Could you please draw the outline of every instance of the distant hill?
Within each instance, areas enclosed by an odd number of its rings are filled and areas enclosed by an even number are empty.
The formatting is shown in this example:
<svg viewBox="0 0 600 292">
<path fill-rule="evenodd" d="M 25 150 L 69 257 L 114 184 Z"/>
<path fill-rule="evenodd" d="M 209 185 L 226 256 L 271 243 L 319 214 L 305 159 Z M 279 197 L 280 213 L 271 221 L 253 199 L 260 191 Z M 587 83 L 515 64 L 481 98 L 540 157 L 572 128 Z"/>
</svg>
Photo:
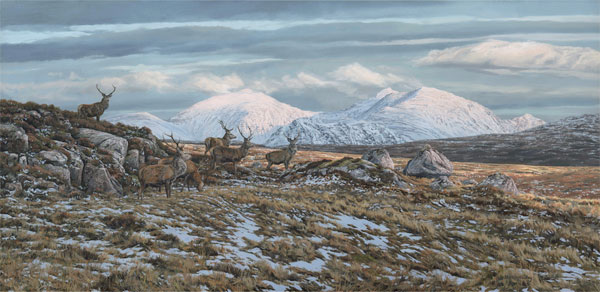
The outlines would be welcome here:
<svg viewBox="0 0 600 292">
<path fill-rule="evenodd" d="M 306 150 L 310 149 L 335 152 L 355 153 L 360 154 L 368 149 L 379 148 L 386 148 L 392 156 L 412 158 L 426 143 L 441 151 L 452 161 L 491 163 L 503 163 L 558 166 L 600 166 L 600 114 L 586 115 L 566 118 L 562 120 L 513 134 L 490 134 L 467 137 L 417 141 L 394 145 L 368 146 L 362 146 L 348 145 L 344 146 L 324 145 L 304 145 L 300 148 Z"/>
<path fill-rule="evenodd" d="M 271 146 L 283 145 L 287 143 L 283 134 L 291 134 L 300 133 L 300 144 L 368 145 L 395 144 L 419 140 L 471 136 L 483 134 L 502 133 L 513 133 L 544 124 L 543 121 L 528 114 L 509 120 L 500 119 L 489 109 L 475 102 L 435 88 L 423 87 L 407 93 L 395 91 L 389 88 L 382 91 L 372 98 L 358 103 L 348 109 L 336 112 L 323 113 L 307 118 L 301 118 L 278 130 L 269 138 L 265 144 Z"/>
</svg>

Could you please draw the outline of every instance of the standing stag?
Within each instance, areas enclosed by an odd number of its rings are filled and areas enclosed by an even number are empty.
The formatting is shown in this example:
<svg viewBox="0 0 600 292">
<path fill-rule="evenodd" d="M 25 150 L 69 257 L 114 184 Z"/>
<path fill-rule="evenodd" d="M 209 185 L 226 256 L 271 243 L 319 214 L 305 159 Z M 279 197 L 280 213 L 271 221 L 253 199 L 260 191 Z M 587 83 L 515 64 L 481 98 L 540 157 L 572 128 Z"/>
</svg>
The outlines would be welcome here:
<svg viewBox="0 0 600 292">
<path fill-rule="evenodd" d="M 184 174 L 179 177 L 183 179 L 183 184 L 181 190 L 182 192 L 186 185 L 189 191 L 191 183 L 189 182 L 193 181 L 198 191 L 201 191 L 204 185 L 203 176 L 199 172 L 199 168 L 194 162 L 190 160 L 186 160 L 186 170 Z M 171 164 L 174 158 L 173 157 L 164 158 L 159 160 L 158 164 L 162 165 L 166 165 Z M 160 187 L 159 190 L 160 192 Z"/>
<path fill-rule="evenodd" d="M 289 143 L 288 147 L 284 149 L 271 152 L 266 154 L 266 159 L 268 162 L 267 170 L 273 165 L 284 164 L 287 171 L 290 162 L 293 158 L 297 151 L 297 147 L 296 143 L 299 137 L 299 132 L 298 135 L 293 139 L 285 135 Z"/>
<path fill-rule="evenodd" d="M 221 138 L 209 137 L 205 139 L 205 151 L 204 155 L 206 155 L 213 148 L 219 146 L 229 146 L 231 141 L 237 137 L 233 134 L 230 132 L 234 129 L 229 129 L 227 128 L 222 120 L 218 120 L 221 126 L 225 131 L 225 135 Z"/>
<path fill-rule="evenodd" d="M 251 140 L 253 135 L 251 130 L 248 126 L 249 133 L 248 137 L 244 136 L 238 125 L 238 130 L 240 134 L 244 140 L 242 145 L 238 148 L 231 148 L 223 146 L 217 146 L 211 149 L 211 153 L 212 161 L 211 168 L 215 170 L 217 162 L 220 163 L 232 162 L 234 167 L 234 173 L 237 174 L 237 168 L 236 163 L 241 161 L 247 155 L 249 150 L 252 146 Z"/>
<path fill-rule="evenodd" d="M 82 104 L 78 106 L 78 113 L 80 116 L 85 118 L 96 117 L 96 120 L 99 121 L 100 117 L 109 106 L 109 101 L 112 95 L 116 90 L 116 88 L 113 84 L 113 90 L 110 94 L 105 94 L 98 88 L 98 84 L 96 84 L 96 88 L 101 94 L 103 96 L 101 101 L 91 104 Z"/>
<path fill-rule="evenodd" d="M 175 143 L 176 149 L 175 155 L 169 164 L 163 164 L 149 165 L 140 169 L 138 177 L 140 181 L 141 187 L 138 195 L 138 199 L 142 199 L 146 185 L 160 186 L 164 183 L 167 197 L 170 197 L 171 193 L 171 186 L 176 179 L 186 173 L 187 169 L 186 161 L 183 158 L 183 151 L 178 142 L 173 137 L 173 133 L 169 136 L 174 143 Z"/>
</svg>

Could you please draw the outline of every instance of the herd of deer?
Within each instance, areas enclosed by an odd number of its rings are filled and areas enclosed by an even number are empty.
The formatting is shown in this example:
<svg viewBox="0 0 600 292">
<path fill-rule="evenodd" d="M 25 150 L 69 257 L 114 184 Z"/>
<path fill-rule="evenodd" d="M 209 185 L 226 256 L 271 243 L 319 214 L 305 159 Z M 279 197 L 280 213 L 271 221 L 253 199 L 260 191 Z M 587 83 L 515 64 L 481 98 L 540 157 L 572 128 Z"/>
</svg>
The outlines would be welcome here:
<svg viewBox="0 0 600 292">
<path fill-rule="evenodd" d="M 183 178 L 183 184 L 190 188 L 190 181 L 194 181 L 199 192 L 204 187 L 204 178 L 196 164 L 190 160 L 190 156 L 184 153 L 183 149 L 180 145 L 180 141 L 176 141 L 172 135 L 168 135 L 175 145 L 174 156 L 161 159 L 155 164 L 142 166 L 139 171 L 138 176 L 141 186 L 138 195 L 138 199 L 142 199 L 146 186 L 160 187 L 164 185 L 167 197 L 170 197 L 173 183 L 179 178 Z M 237 174 L 237 164 L 248 155 L 248 151 L 253 145 L 251 141 L 253 134 L 248 126 L 249 135 L 245 137 L 238 125 L 238 131 L 243 139 L 242 145 L 237 148 L 230 147 L 231 141 L 236 138 L 231 129 L 226 127 L 224 121 L 218 121 L 225 132 L 222 138 L 209 137 L 205 139 L 205 154 L 210 153 L 211 162 L 210 168 L 215 169 L 218 163 L 233 163 L 234 174 Z M 267 170 L 273 165 L 284 164 L 286 171 L 297 150 L 298 134 L 294 139 L 285 135 L 289 143 L 288 147 L 267 153 L 266 158 L 268 163 Z M 78 114 L 86 119 L 95 117 L 97 121 L 108 107 L 111 96 L 117 90 L 113 84 L 113 91 L 108 94 L 103 93 L 96 84 L 96 88 L 104 98 L 98 103 L 78 105 Z"/>
</svg>

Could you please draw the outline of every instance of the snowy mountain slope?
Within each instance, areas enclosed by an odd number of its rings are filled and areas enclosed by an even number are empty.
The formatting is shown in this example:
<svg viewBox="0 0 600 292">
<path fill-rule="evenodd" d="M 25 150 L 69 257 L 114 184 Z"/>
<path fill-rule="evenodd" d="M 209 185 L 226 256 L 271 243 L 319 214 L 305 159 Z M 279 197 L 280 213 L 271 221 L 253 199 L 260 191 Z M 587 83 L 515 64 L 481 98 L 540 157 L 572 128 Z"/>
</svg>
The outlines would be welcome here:
<svg viewBox="0 0 600 292">
<path fill-rule="evenodd" d="M 290 106 L 262 93 L 247 89 L 238 92 L 214 96 L 195 104 L 187 109 L 182 111 L 169 120 L 170 122 L 187 130 L 195 140 L 201 141 L 208 137 L 221 137 L 224 132 L 218 121 L 223 120 L 228 127 L 234 128 L 239 125 L 247 135 L 246 125 L 250 127 L 254 133 L 253 143 L 264 143 L 274 131 L 298 118 L 309 117 L 315 114 L 314 112 L 306 111 Z M 233 133 L 241 139 L 236 129 Z"/>
<path fill-rule="evenodd" d="M 489 109 L 477 103 L 444 91 L 433 88 L 424 87 L 407 93 L 401 93 L 388 88 L 380 92 L 376 97 L 358 103 L 346 110 L 329 113 L 322 113 L 309 118 L 301 118 L 278 130 L 266 141 L 266 145 L 274 146 L 286 144 L 284 133 L 300 133 L 300 144 L 360 144 L 365 145 L 388 144 L 397 144 L 410 141 L 454 137 L 469 136 L 493 133 L 511 133 L 544 124 L 544 122 L 530 115 L 526 115 L 510 120 L 503 120 L 499 118 Z"/>
<path fill-rule="evenodd" d="M 175 138 L 190 141 L 194 140 L 193 136 L 183 127 L 171 123 L 163 120 L 147 112 L 126 114 L 110 117 L 106 120 L 112 123 L 117 123 L 119 122 L 128 125 L 143 127 L 149 127 L 154 135 L 160 138 L 173 133 Z"/>
</svg>

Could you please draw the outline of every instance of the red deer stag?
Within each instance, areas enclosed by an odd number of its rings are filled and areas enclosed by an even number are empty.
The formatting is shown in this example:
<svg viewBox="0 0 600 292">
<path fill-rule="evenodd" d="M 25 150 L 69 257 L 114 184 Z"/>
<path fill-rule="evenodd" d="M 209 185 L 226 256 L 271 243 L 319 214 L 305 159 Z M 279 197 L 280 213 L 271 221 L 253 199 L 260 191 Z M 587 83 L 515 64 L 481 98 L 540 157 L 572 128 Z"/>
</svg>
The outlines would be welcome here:
<svg viewBox="0 0 600 292">
<path fill-rule="evenodd" d="M 98 84 L 96 84 L 96 88 L 101 94 L 103 96 L 101 101 L 91 104 L 82 104 L 78 106 L 78 112 L 79 116 L 86 118 L 95 117 L 98 122 L 100 117 L 109 106 L 109 101 L 112 95 L 116 90 L 116 88 L 113 84 L 113 90 L 110 94 L 105 94 L 98 88 Z"/>
<path fill-rule="evenodd" d="M 222 127 L 225 131 L 225 135 L 221 138 L 209 137 L 205 139 L 205 151 L 204 155 L 211 151 L 209 150 L 217 146 L 229 146 L 231 141 L 237 137 L 233 134 L 230 132 L 234 129 L 229 129 L 227 128 L 222 120 L 218 120 Z"/>
<path fill-rule="evenodd" d="M 176 153 L 170 163 L 166 164 L 147 165 L 141 168 L 138 175 L 141 186 L 140 190 L 138 194 L 138 199 L 142 199 L 146 185 L 160 186 L 164 183 L 167 197 L 170 197 L 171 193 L 171 187 L 174 181 L 185 173 L 187 169 L 187 165 L 183 157 L 183 151 L 178 142 L 173 137 L 173 133 L 169 137 L 172 139 L 176 147 Z"/>
<path fill-rule="evenodd" d="M 190 182 L 193 181 L 198 191 L 202 191 L 204 184 L 202 175 L 199 172 L 199 168 L 194 162 L 190 160 L 186 160 L 186 172 L 179 178 L 183 178 L 183 184 L 181 190 L 182 192 L 186 185 L 189 191 L 190 187 Z M 158 164 L 163 165 L 167 165 L 172 163 L 173 157 L 164 158 L 159 161 Z M 160 187 L 159 190 L 160 192 Z"/>
<path fill-rule="evenodd" d="M 236 163 L 241 161 L 248 153 L 249 149 L 253 146 L 250 141 L 253 135 L 251 130 L 248 126 L 249 133 L 248 137 L 244 136 L 238 125 L 238 130 L 240 134 L 244 140 L 242 145 L 238 148 L 233 148 L 222 146 L 216 146 L 211 149 L 211 153 L 212 161 L 211 168 L 215 169 L 217 163 L 221 163 L 232 162 L 234 167 L 234 174 L 237 174 L 237 168 Z"/>
<path fill-rule="evenodd" d="M 271 152 L 266 154 L 266 159 L 268 162 L 267 170 L 273 165 L 284 164 L 287 171 L 290 162 L 293 158 L 297 151 L 297 147 L 296 143 L 299 137 L 299 132 L 298 135 L 293 139 L 285 135 L 289 143 L 288 147 L 284 149 Z"/>
</svg>

